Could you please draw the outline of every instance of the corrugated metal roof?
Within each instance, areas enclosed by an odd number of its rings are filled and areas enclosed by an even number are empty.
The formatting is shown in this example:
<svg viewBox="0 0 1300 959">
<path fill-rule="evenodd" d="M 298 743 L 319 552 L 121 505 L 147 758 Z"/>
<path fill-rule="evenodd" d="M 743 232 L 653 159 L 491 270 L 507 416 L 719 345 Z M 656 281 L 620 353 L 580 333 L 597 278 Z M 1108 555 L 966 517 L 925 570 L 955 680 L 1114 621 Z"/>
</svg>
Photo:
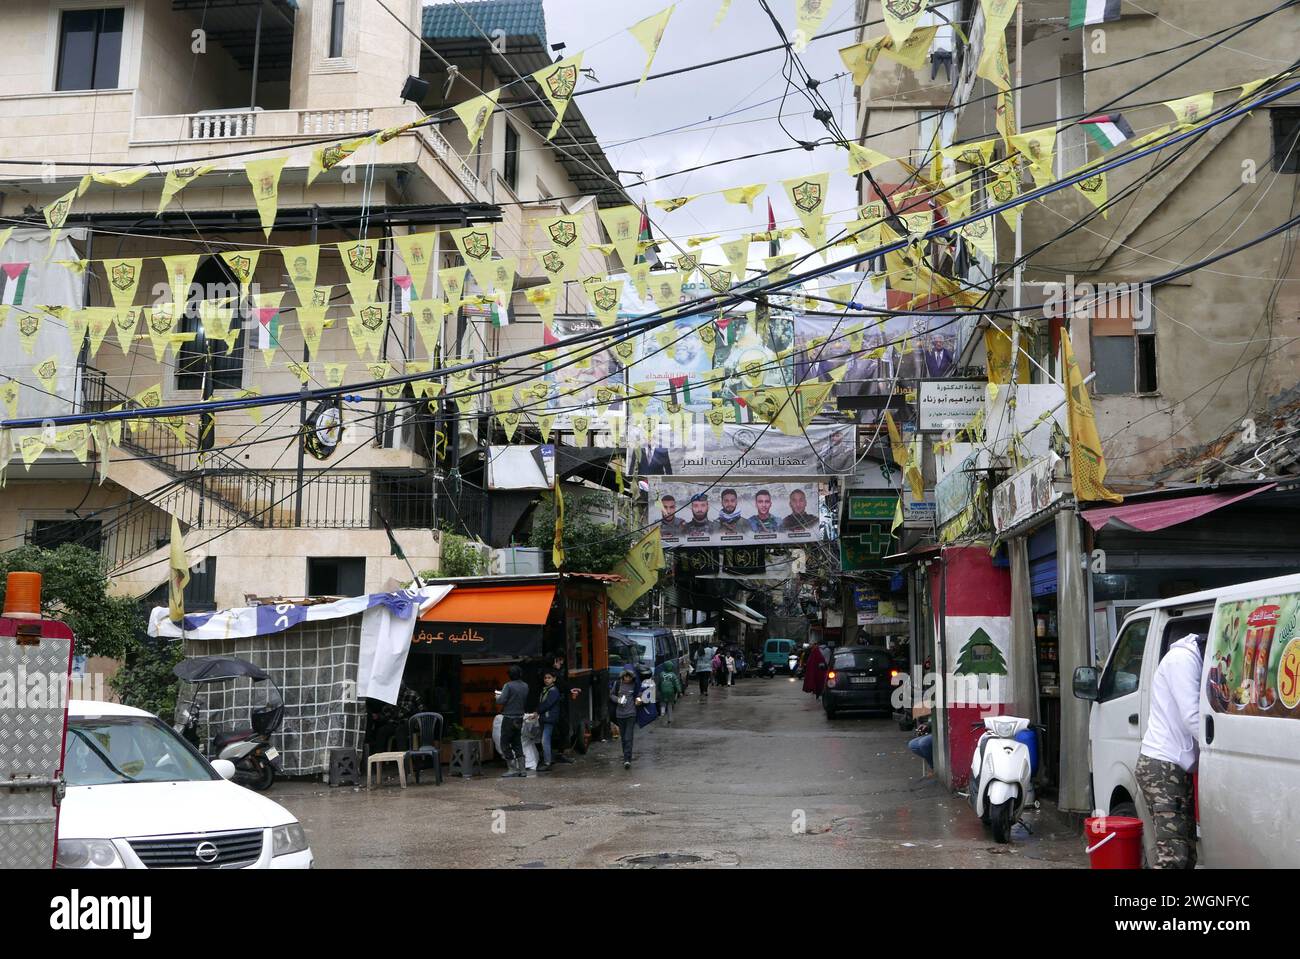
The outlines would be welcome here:
<svg viewBox="0 0 1300 959">
<path fill-rule="evenodd" d="M 483 33 L 490 34 L 500 28 L 508 37 L 535 37 L 546 47 L 546 24 L 541 0 L 463 0 L 457 3 L 441 3 L 425 5 L 422 15 L 422 34 L 426 39 L 437 40 L 465 38 L 481 39 Z"/>
</svg>

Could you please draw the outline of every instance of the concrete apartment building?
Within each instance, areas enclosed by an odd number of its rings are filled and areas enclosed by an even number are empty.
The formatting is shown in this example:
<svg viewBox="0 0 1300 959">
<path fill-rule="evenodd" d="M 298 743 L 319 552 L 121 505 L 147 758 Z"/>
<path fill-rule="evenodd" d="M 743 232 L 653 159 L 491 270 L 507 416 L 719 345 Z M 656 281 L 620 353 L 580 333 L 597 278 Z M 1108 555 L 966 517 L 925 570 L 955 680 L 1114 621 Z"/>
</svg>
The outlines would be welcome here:
<svg viewBox="0 0 1300 959">
<path fill-rule="evenodd" d="M 168 299 L 162 256 L 200 254 L 193 282 L 208 291 L 233 281 L 216 254 L 233 250 L 260 251 L 252 281 L 261 292 L 287 291 L 283 307 L 298 303 L 278 247 L 437 231 L 432 263 L 406 266 L 389 241 L 378 246 L 375 299 L 397 304 L 394 276 L 414 273 L 430 298 L 439 294 L 437 271 L 462 262 L 445 229 L 492 223 L 501 255 L 521 255 L 511 325 L 497 330 L 479 309 L 448 313 L 435 356 L 427 351 L 410 317 L 393 308 L 378 359 L 402 374 L 408 362 L 486 356 L 543 342 L 540 321 L 521 291 L 547 279 L 523 248 L 537 218 L 568 212 L 582 217 L 585 242 L 601 241 L 596 206 L 628 201 L 576 102 L 551 144 L 544 139 L 553 116 L 522 83 L 508 89 L 474 150 L 455 116 L 364 147 L 351 160 L 306 183 L 311 156 L 322 141 L 405 124 L 527 74 L 553 61 L 540 0 L 496 0 L 423 6 L 418 0 L 384 0 L 388 9 L 359 0 L 12 0 L 0 14 L 6 38 L 0 116 L 0 227 L 16 226 L 0 260 L 30 262 L 24 303 L 80 308 L 112 305 L 104 258 L 144 257 L 136 306 Z M 392 403 L 372 391 L 345 405 L 343 440 L 324 462 L 299 453 L 299 422 L 316 404 L 265 406 L 260 423 L 241 411 L 215 417 L 215 451 L 203 452 L 206 422 L 199 414 L 126 432 L 98 481 L 96 456 L 81 464 L 71 452 L 50 449 L 26 471 L 16 449 L 0 499 L 0 536 L 7 546 L 81 541 L 103 550 L 121 591 L 143 596 L 166 581 L 165 542 L 174 515 L 201 561 L 192 583 L 193 607 L 241 605 L 246 595 L 357 594 L 410 578 L 406 564 L 391 554 L 381 514 L 418 570 L 438 565 L 440 524 L 459 518 L 460 484 L 443 490 L 438 473 L 452 457 L 465 473 L 484 425 L 469 417 L 457 425 L 452 404 L 414 404 L 410 390 Z M 30 354 L 19 349 L 14 318 L 0 332 L 0 373 L 21 383 L 19 417 L 108 409 L 158 384 L 165 404 L 300 390 L 285 360 L 304 360 L 304 339 L 290 313 L 272 365 L 261 353 L 257 319 L 237 310 L 239 336 L 230 345 L 205 341 L 196 300 L 178 326 L 195 337 L 167 348 L 161 363 L 141 330 L 124 352 L 111 332 L 95 352 L 74 348 L 59 316 L 47 316 Z M 305 385 L 324 386 L 324 364 L 348 362 L 344 383 L 373 378 L 350 344 L 346 318 L 353 302 L 339 254 L 327 248 L 321 252 L 317 286 L 331 286 L 329 320 Z M 94 182 L 73 204 L 65 232 L 51 251 L 41 209 L 76 186 L 83 174 L 153 164 L 157 171 L 124 188 Z M 279 185 L 279 212 L 269 239 L 262 230 L 244 164 L 250 157 L 287 155 Z M 167 160 L 211 168 L 158 213 Z M 31 368 L 50 354 L 58 359 L 57 389 L 44 389 Z M 402 101 L 409 74 L 430 82 L 422 103 Z M 603 255 L 584 253 L 582 275 L 609 269 Z M 58 264 L 90 260 L 82 273 Z"/>
<path fill-rule="evenodd" d="M 1119 488 L 1138 489 L 1268 408 L 1296 384 L 1299 291 L 1294 231 L 1150 291 L 1150 326 L 1135 330 L 1129 316 L 1074 317 L 1070 335 L 1082 370 L 1098 374 L 1090 389 L 1112 479 Z M 1020 82 L 1019 123 L 1022 132 L 1100 112 L 1121 112 L 1138 137 L 1175 119 L 1163 101 L 1214 90 L 1216 110 L 1242 94 L 1237 86 L 1289 68 L 1293 62 L 1297 12 L 1285 9 L 1232 36 L 1230 28 L 1276 7 L 1264 1 L 1235 4 L 1151 2 L 1122 4 L 1119 21 L 1070 30 L 1066 2 L 1023 0 L 1005 33 L 1013 83 Z M 1293 95 L 1221 125 L 1183 151 L 1174 148 L 1109 173 L 1110 211 L 1028 259 L 1023 275 L 1022 303 L 1042 303 L 1044 283 L 1139 283 L 1262 234 L 1295 214 L 1299 185 L 1295 152 L 1280 159 L 1297 130 L 1300 96 Z M 944 145 L 996 138 L 994 85 L 974 73 L 987 40 L 979 0 L 932 4 L 924 22 L 949 20 L 962 28 L 941 27 L 926 65 L 915 71 L 882 56 L 858 98 L 860 141 L 891 156 L 925 155 L 936 123 L 943 122 Z M 1093 208 L 1077 190 L 1069 188 L 1025 208 L 1020 250 L 1033 251 Z M 1061 177 L 1101 154 L 1077 125 L 1057 137 L 1054 174 Z M 1056 376 L 1056 338 L 1042 321 L 1033 344 L 1036 359 Z M 1015 236 L 998 217 L 996 267 L 1014 260 Z M 858 2 L 858 22 L 881 21 L 879 1 Z M 1177 151 L 1177 159 L 1140 189 L 1125 190 Z M 1001 280 L 994 306 L 1012 303 L 1014 283 Z M 996 266 L 974 257 L 969 279 L 980 280 Z M 883 166 L 871 171 L 884 185 L 904 175 Z M 965 359 L 982 366 L 982 345 L 971 342 Z M 886 29 L 880 23 L 864 28 L 858 40 L 880 37 Z M 945 114 L 902 129 L 894 128 L 938 112 Z M 945 175 L 969 170 L 947 163 Z M 1046 382 L 1046 373 L 1034 368 L 1034 382 Z M 863 200 L 873 198 L 863 177 Z M 985 200 L 979 188 L 974 209 Z"/>
</svg>

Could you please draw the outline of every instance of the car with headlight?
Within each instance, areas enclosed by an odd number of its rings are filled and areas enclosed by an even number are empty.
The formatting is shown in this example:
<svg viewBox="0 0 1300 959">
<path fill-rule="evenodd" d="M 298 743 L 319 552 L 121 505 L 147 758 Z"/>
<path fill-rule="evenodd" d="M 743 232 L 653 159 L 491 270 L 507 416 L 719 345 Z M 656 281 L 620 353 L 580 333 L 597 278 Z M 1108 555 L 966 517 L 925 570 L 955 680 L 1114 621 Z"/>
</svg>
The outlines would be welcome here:
<svg viewBox="0 0 1300 959">
<path fill-rule="evenodd" d="M 312 868 L 313 856 L 301 823 L 278 803 L 230 781 L 235 767 L 227 760 L 208 761 L 167 724 L 148 712 L 120 704 L 74 700 L 69 702 L 64 764 L 66 792 L 60 807 L 56 861 L 57 868 Z"/>
</svg>

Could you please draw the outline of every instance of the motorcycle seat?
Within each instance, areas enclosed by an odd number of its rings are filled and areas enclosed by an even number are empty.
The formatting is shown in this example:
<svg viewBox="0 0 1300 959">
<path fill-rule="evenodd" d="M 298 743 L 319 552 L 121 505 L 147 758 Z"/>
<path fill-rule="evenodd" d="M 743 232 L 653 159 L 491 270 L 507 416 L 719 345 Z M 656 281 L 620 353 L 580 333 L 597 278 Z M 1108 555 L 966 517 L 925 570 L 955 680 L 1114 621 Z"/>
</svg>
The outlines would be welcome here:
<svg viewBox="0 0 1300 959">
<path fill-rule="evenodd" d="M 255 731 L 251 729 L 244 729 L 218 735 L 214 737 L 213 741 L 215 749 L 218 753 L 223 749 L 233 743 L 247 740 L 255 735 Z"/>
</svg>

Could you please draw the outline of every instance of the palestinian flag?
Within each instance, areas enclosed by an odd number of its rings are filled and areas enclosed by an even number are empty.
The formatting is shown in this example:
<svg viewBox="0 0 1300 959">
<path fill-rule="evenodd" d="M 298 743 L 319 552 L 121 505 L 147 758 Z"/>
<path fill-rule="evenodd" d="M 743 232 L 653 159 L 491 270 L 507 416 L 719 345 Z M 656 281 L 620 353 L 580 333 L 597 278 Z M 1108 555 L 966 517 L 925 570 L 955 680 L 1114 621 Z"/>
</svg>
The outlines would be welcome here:
<svg viewBox="0 0 1300 959">
<path fill-rule="evenodd" d="M 511 294 L 505 290 L 493 290 L 491 297 L 491 319 L 494 326 L 501 327 L 509 325 L 509 309 Z"/>
<path fill-rule="evenodd" d="M 398 290 L 399 310 L 397 312 L 405 314 L 411 312 L 410 305 L 412 294 L 413 279 L 411 275 L 397 275 L 393 277 L 393 281 Z"/>
<path fill-rule="evenodd" d="M 274 349 L 280 346 L 281 338 L 281 322 L 278 308 L 262 307 L 253 311 L 258 323 L 258 348 L 262 350 Z"/>
<path fill-rule="evenodd" d="M 645 202 L 643 201 L 639 226 L 638 241 L 638 248 L 643 244 L 652 240 L 652 233 Z M 657 267 L 659 262 L 651 247 L 646 247 L 645 253 L 637 253 L 636 262 L 650 262 L 652 267 Z"/>
<path fill-rule="evenodd" d="M 716 325 L 719 335 L 725 339 L 725 343 L 729 346 L 733 346 L 736 340 L 739 323 L 734 316 L 730 318 L 720 318 L 716 321 Z"/>
<path fill-rule="evenodd" d="M 1094 116 L 1080 121 L 1080 125 L 1103 150 L 1113 149 L 1133 137 L 1134 131 L 1128 122 L 1119 114 Z"/>
<path fill-rule="evenodd" d="M 1073 28 L 1118 20 L 1120 16 L 1121 0 L 1070 0 L 1069 27 Z"/>
<path fill-rule="evenodd" d="M 669 377 L 669 381 L 672 399 L 673 403 L 679 403 L 685 405 L 689 405 L 691 401 L 690 385 L 688 377 L 684 375 L 675 376 Z"/>
<path fill-rule="evenodd" d="M 0 271 L 3 271 L 3 293 L 0 297 L 0 304 L 7 305 L 22 305 L 24 293 L 29 267 L 29 262 L 0 264 Z"/>
<path fill-rule="evenodd" d="M 769 257 L 777 257 L 780 253 L 780 241 L 777 234 L 777 227 L 770 196 L 767 201 L 768 211 L 768 218 L 767 229 L 769 236 Z"/>
</svg>

